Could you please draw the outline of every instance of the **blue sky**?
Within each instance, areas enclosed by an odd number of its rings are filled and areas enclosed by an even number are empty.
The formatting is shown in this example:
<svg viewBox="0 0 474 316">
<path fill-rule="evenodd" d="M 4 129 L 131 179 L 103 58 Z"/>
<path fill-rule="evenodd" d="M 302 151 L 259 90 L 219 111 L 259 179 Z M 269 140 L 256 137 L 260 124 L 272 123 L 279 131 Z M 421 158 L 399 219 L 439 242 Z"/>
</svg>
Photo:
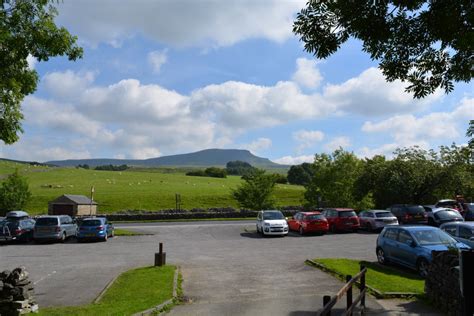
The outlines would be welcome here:
<svg viewBox="0 0 474 316">
<path fill-rule="evenodd" d="M 457 84 L 453 93 L 445 95 L 441 90 L 422 100 L 416 100 L 404 92 L 405 83 L 400 82 L 386 83 L 377 66 L 361 49 L 360 43 L 351 39 L 336 54 L 325 60 L 317 60 L 303 50 L 302 44 L 291 32 L 293 18 L 306 1 L 274 0 L 251 1 L 245 0 L 233 1 L 203 0 L 121 1 L 64 0 L 59 6 L 58 22 L 75 34 L 84 48 L 84 59 L 72 63 L 64 58 L 55 58 L 41 64 L 31 60 L 30 65 L 38 71 L 41 81 L 35 94 L 28 96 L 22 104 L 25 115 L 24 131 L 18 144 L 0 146 L 0 157 L 41 161 L 76 158 L 146 158 L 183 153 L 209 148 L 244 148 L 279 163 L 294 164 L 312 160 L 315 153 L 330 152 L 340 146 L 362 157 L 384 154 L 389 156 L 398 147 L 417 145 L 426 148 L 435 148 L 443 144 L 466 144 L 465 134 L 469 120 L 474 118 L 473 84 Z"/>
</svg>

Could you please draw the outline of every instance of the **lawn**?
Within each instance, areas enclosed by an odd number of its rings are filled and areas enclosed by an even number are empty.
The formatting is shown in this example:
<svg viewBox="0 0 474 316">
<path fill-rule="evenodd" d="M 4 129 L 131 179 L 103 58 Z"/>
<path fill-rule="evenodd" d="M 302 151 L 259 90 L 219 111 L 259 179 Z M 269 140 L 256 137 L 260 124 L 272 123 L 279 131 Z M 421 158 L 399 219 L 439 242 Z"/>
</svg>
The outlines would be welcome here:
<svg viewBox="0 0 474 316">
<path fill-rule="evenodd" d="M 121 274 L 107 291 L 99 302 L 87 305 L 66 307 L 48 308 L 41 309 L 41 307 L 38 315 L 45 316 L 80 315 L 88 316 L 91 315 L 129 315 L 152 308 L 172 298 L 173 292 L 173 285 L 175 266 L 164 266 L 162 267 L 148 267 L 131 270 Z"/>
<path fill-rule="evenodd" d="M 63 194 L 77 194 L 89 196 L 93 185 L 95 189 L 94 199 L 99 203 L 99 213 L 110 213 L 122 210 L 152 210 L 175 209 L 175 194 L 179 193 L 181 197 L 181 207 L 185 209 L 219 207 L 237 207 L 237 203 L 231 196 L 231 190 L 237 187 L 243 181 L 237 176 L 229 176 L 223 179 L 215 178 L 186 176 L 182 170 L 158 169 L 152 169 L 148 172 L 142 169 L 136 171 L 132 169 L 120 172 L 116 171 L 101 171 L 71 168 L 61 168 L 37 166 L 0 161 L 0 179 L 18 168 L 20 174 L 27 177 L 32 194 L 32 198 L 25 209 L 32 214 L 43 214 L 47 212 L 48 202 Z M 304 188 L 300 186 L 277 184 L 275 192 L 275 199 L 278 206 L 301 205 L 303 197 Z"/>
<path fill-rule="evenodd" d="M 415 274 L 398 269 L 393 267 L 380 265 L 377 263 L 364 262 L 364 263 L 368 269 L 366 276 L 366 284 L 382 293 L 398 292 L 422 294 L 424 293 L 424 280 Z M 323 259 L 318 258 L 312 261 L 322 264 L 331 270 L 333 270 L 342 275 L 356 275 L 360 270 L 360 261 L 349 259 L 335 259 L 331 258 Z"/>
<path fill-rule="evenodd" d="M 116 228 L 114 230 L 114 235 L 117 236 L 136 236 L 145 235 L 142 233 L 136 232 L 124 229 Z"/>
</svg>

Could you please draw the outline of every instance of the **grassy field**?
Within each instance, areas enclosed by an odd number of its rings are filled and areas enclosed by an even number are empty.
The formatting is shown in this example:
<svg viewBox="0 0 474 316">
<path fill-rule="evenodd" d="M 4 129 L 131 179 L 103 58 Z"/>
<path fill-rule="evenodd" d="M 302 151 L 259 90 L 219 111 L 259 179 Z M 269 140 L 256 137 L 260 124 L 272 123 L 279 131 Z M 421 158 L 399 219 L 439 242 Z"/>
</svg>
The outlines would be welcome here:
<svg viewBox="0 0 474 316">
<path fill-rule="evenodd" d="M 81 306 L 62 307 L 41 309 L 37 315 L 46 316 L 52 316 L 73 315 L 77 316 L 102 315 L 129 315 L 146 310 L 158 305 L 171 298 L 173 294 L 173 282 L 175 266 L 164 266 L 162 267 L 149 267 L 136 269 L 128 271 L 119 276 L 117 279 L 107 291 L 99 302 Z"/>
<path fill-rule="evenodd" d="M 403 271 L 402 270 L 387 266 L 382 266 L 375 263 L 365 263 L 368 270 L 366 276 L 366 284 L 378 290 L 383 293 L 392 292 L 398 292 L 422 294 L 424 293 L 424 280 L 417 275 Z M 344 275 L 356 275 L 360 269 L 360 261 L 349 259 L 335 259 L 331 258 L 323 259 L 314 259 L 314 261 L 322 264 L 328 268 Z"/>
<path fill-rule="evenodd" d="M 224 179 L 186 176 L 183 171 L 177 170 L 173 173 L 171 169 L 151 169 L 148 173 L 143 168 L 137 171 L 129 170 L 121 172 L 88 170 L 72 168 L 57 168 L 37 166 L 0 161 L 0 179 L 13 172 L 16 167 L 22 175 L 27 177 L 33 197 L 25 209 L 32 214 L 39 214 L 46 213 L 48 202 L 63 194 L 77 194 L 90 196 L 91 185 L 95 187 L 94 199 L 99 203 L 99 213 L 109 213 L 121 210 L 155 210 L 175 208 L 175 194 L 179 193 L 181 197 L 181 207 L 185 209 L 219 207 L 237 207 L 237 203 L 230 195 L 231 190 L 239 185 L 243 181 L 237 176 L 229 176 Z M 288 185 L 277 185 L 275 192 L 277 206 L 298 205 L 302 203 L 304 188 L 300 186 Z"/>
</svg>

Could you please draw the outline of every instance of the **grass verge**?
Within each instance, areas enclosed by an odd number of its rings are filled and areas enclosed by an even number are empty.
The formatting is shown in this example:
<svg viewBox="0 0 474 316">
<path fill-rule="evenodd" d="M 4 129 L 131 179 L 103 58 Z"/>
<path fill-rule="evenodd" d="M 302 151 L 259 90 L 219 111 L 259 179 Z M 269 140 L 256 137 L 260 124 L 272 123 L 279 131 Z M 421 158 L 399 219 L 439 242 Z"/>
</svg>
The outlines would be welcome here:
<svg viewBox="0 0 474 316">
<path fill-rule="evenodd" d="M 61 307 L 45 308 L 40 310 L 38 315 L 52 316 L 73 315 L 87 316 L 92 315 L 129 315 L 149 309 L 173 297 L 173 282 L 176 266 L 167 265 L 162 267 L 147 267 L 130 270 L 121 274 L 107 291 L 99 302 L 81 306 Z"/>
<path fill-rule="evenodd" d="M 360 270 L 360 263 L 363 263 L 368 269 L 366 276 L 366 284 L 383 295 L 391 296 L 389 295 L 395 293 L 402 295 L 406 292 L 407 296 L 420 296 L 424 294 L 424 280 L 417 275 L 413 273 L 406 272 L 389 266 L 385 266 L 375 263 L 349 259 L 340 259 L 327 258 L 323 259 L 314 259 L 313 261 L 324 266 L 331 272 L 335 272 L 334 274 L 340 278 L 346 275 L 356 275 Z"/>
<path fill-rule="evenodd" d="M 114 233 L 115 236 L 138 236 L 147 235 L 145 234 L 128 230 L 119 228 L 115 228 Z"/>
<path fill-rule="evenodd" d="M 176 219 L 154 220 L 142 220 L 128 221 L 124 221 L 114 220 L 113 222 L 118 224 L 125 223 L 143 223 L 158 222 L 156 223 L 165 222 L 190 222 L 211 221 L 243 221 L 247 220 L 248 221 L 252 221 L 256 220 L 256 217 L 251 217 L 231 218 L 227 218 L 221 217 L 223 218 L 209 218 L 187 219 Z"/>
</svg>

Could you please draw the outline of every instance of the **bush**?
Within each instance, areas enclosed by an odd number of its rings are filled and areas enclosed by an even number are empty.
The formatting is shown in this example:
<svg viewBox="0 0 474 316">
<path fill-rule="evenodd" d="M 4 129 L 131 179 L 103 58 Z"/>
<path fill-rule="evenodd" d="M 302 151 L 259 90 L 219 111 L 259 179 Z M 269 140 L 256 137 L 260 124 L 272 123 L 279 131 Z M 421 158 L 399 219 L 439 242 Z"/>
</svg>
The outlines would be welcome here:
<svg viewBox="0 0 474 316">
<path fill-rule="evenodd" d="M 282 184 L 287 184 L 288 182 L 287 177 L 283 175 L 279 174 L 273 174 L 272 176 L 274 177 L 275 183 Z"/>
<path fill-rule="evenodd" d="M 206 173 L 202 170 L 197 170 L 195 171 L 190 171 L 186 173 L 186 176 L 198 176 L 205 177 L 206 175 Z"/>
<path fill-rule="evenodd" d="M 29 189 L 28 183 L 26 178 L 19 175 L 18 170 L 15 170 L 15 172 L 9 176 L 7 178 L 0 187 L 0 215 L 5 214 L 9 211 L 23 209 L 31 197 L 31 193 Z"/>
<path fill-rule="evenodd" d="M 201 170 L 190 171 L 185 174 L 188 176 L 194 176 L 207 177 L 222 178 L 226 178 L 227 174 L 225 169 L 215 168 L 217 167 L 211 167 L 204 170 L 205 171 Z"/>
<path fill-rule="evenodd" d="M 254 171 L 256 168 L 250 165 L 249 163 L 241 161 L 231 161 L 226 164 L 226 168 L 227 174 L 232 175 L 238 175 L 243 176 L 248 174 Z"/>
<path fill-rule="evenodd" d="M 95 170 L 114 171 L 123 171 L 129 169 L 129 168 L 126 164 L 117 166 L 110 164 L 111 165 L 107 165 L 99 166 L 95 167 Z"/>
</svg>

